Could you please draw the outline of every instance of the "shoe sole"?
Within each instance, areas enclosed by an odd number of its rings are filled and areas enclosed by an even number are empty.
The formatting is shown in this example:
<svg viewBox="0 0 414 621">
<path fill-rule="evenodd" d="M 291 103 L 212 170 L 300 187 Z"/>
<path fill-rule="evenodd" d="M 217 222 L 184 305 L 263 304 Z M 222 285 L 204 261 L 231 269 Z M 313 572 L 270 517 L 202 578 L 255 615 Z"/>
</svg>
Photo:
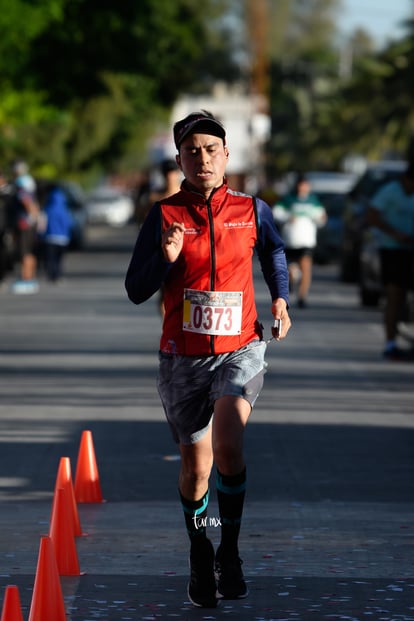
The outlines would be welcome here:
<svg viewBox="0 0 414 621">
<path fill-rule="evenodd" d="M 216 608 L 218 604 L 218 600 L 217 599 L 215 595 L 214 600 L 207 600 L 203 602 L 196 602 L 191 596 L 189 591 L 189 587 L 188 585 L 187 592 L 188 598 L 193 605 L 199 608 Z"/>
<path fill-rule="evenodd" d="M 245 599 L 249 594 L 249 591 L 247 586 L 245 583 L 245 590 L 243 593 L 239 594 L 229 593 L 225 594 L 220 592 L 219 587 L 219 586 L 217 588 L 216 596 L 218 599 L 231 600 Z M 217 584 L 217 585 L 219 585 L 220 580 L 220 573 L 216 568 L 215 570 L 215 576 Z M 244 576 L 242 576 L 243 580 L 244 582 Z"/>
<path fill-rule="evenodd" d="M 246 587 L 246 591 L 242 594 L 235 595 L 229 594 L 226 595 L 219 592 L 221 591 L 217 590 L 216 597 L 220 600 L 236 600 L 243 599 L 247 598 L 249 594 L 249 591 Z"/>
</svg>

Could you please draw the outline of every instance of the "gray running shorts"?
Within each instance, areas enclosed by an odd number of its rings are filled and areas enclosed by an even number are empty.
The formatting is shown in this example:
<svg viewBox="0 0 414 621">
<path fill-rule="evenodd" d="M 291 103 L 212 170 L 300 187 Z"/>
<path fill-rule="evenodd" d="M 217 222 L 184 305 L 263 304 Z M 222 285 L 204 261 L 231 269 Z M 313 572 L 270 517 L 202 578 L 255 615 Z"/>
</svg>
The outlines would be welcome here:
<svg viewBox="0 0 414 621">
<path fill-rule="evenodd" d="M 263 386 L 263 378 L 267 365 L 264 360 L 266 345 L 264 341 L 255 340 L 244 347 L 233 352 L 211 356 L 197 357 L 193 356 L 174 355 L 159 353 L 159 372 L 157 385 L 162 404 L 175 441 L 182 444 L 192 444 L 197 442 L 206 432 L 211 422 L 215 401 L 224 396 L 241 396 L 253 406 Z"/>
</svg>

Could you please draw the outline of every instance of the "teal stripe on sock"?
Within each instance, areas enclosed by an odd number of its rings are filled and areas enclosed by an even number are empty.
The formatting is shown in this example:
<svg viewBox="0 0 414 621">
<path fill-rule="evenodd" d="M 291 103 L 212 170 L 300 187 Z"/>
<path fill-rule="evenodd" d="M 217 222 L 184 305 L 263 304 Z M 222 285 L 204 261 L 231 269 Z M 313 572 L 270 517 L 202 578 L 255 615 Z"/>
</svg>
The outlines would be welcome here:
<svg viewBox="0 0 414 621">
<path fill-rule="evenodd" d="M 202 500 L 202 505 L 198 508 L 190 507 L 182 502 L 182 505 L 184 512 L 188 514 L 193 516 L 197 516 L 203 513 L 207 508 L 209 500 L 209 491 L 207 491 L 205 495 L 201 500 Z"/>
<path fill-rule="evenodd" d="M 246 491 L 246 481 L 237 486 L 230 486 L 223 484 L 222 476 L 218 472 L 217 474 L 216 485 L 217 489 L 223 493 L 231 495 L 236 495 L 242 493 Z"/>
</svg>

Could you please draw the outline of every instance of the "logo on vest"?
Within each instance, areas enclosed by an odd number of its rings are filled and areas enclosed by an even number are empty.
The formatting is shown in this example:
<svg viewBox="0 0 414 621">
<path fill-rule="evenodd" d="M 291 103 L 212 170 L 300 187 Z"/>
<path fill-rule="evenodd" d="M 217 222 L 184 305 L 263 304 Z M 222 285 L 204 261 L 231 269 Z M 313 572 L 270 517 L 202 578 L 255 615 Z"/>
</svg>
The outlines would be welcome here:
<svg viewBox="0 0 414 621">
<path fill-rule="evenodd" d="M 186 227 L 184 233 L 184 234 L 189 235 L 197 235 L 202 233 L 200 232 L 202 232 L 200 227 Z"/>
<path fill-rule="evenodd" d="M 224 228 L 229 229 L 234 229 L 249 228 L 247 229 L 253 228 L 254 224 L 253 225 L 253 221 L 226 221 L 228 222 L 224 222 Z"/>
</svg>

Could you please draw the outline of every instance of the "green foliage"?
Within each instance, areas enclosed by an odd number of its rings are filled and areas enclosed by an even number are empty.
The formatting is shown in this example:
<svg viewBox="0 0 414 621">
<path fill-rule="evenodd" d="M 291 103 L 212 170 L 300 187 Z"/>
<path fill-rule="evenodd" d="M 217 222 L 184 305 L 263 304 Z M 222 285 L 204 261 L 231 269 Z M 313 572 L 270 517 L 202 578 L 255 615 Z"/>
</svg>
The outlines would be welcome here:
<svg viewBox="0 0 414 621">
<path fill-rule="evenodd" d="M 338 82 L 338 53 L 334 46 L 335 24 L 337 13 L 341 3 L 337 0 L 285 0 L 280 3 L 272 3 L 272 24 L 276 30 L 271 33 L 271 112 L 273 132 L 268 149 L 268 166 L 270 171 L 315 168 L 317 164 L 314 158 L 316 151 L 312 146 L 317 137 L 315 118 L 320 110 L 332 96 Z M 323 166 L 323 161 L 317 163 Z"/>
<path fill-rule="evenodd" d="M 205 37 L 202 23 L 194 9 L 194 3 L 163 0 L 124 0 L 120 3 L 113 0 L 73 0 L 66 6 L 63 26 L 56 28 L 50 28 L 37 39 L 31 59 L 30 69 L 36 76 L 40 88 L 46 88 L 52 101 L 61 105 L 77 97 L 84 99 L 101 93 L 107 89 L 102 76 L 107 73 L 138 74 L 153 79 L 158 88 L 158 96 L 165 99 L 165 103 L 171 103 L 171 94 L 176 95 L 173 77 L 180 88 L 189 78 L 189 68 L 200 53 L 200 45 Z M 52 52 L 54 63 L 48 62 Z"/>
<path fill-rule="evenodd" d="M 270 45 L 272 61 L 276 63 L 291 61 L 306 60 L 318 63 L 325 63 L 333 60 L 333 53 L 335 48 L 336 26 L 336 19 L 342 0 L 281 0 L 277 2 L 270 2 L 271 19 L 271 38 Z"/>
<path fill-rule="evenodd" d="M 375 50 L 369 38 L 358 30 L 348 43 L 352 62 L 342 75 L 340 53 L 328 41 L 331 31 L 327 23 L 323 28 L 310 19 L 301 22 L 299 17 L 294 21 L 300 41 L 285 39 L 286 46 L 273 51 L 271 112 L 273 125 L 273 135 L 268 149 L 270 171 L 303 168 L 339 168 L 348 153 L 358 153 L 370 159 L 378 159 L 391 154 L 404 156 L 414 134 L 413 96 L 414 92 L 414 21 L 407 24 L 411 29 L 408 35 L 380 50 Z M 299 35 L 309 23 L 309 31 L 305 37 Z M 294 6 L 299 7 L 299 0 L 292 0 Z M 314 0 L 309 6 L 319 2 Z"/>
<path fill-rule="evenodd" d="M 414 92 L 414 34 L 396 43 L 390 45 L 384 50 L 371 55 L 359 63 L 351 79 L 339 89 L 335 100 L 328 109 L 325 122 L 321 124 L 321 117 L 318 118 L 319 140 L 325 142 L 329 149 L 333 149 L 335 139 L 344 151 L 357 151 L 372 159 L 377 159 L 387 155 L 396 153 L 404 157 L 414 134 L 414 114 L 412 105 Z"/>
<path fill-rule="evenodd" d="M 64 164 L 63 150 L 69 127 L 70 114 L 45 103 L 45 98 L 42 93 L 26 89 L 16 90 L 3 88 L 0 109 L 0 151 L 2 164 L 8 163 L 17 156 L 26 158 L 35 166 L 41 166 L 46 156 L 55 162 L 55 166 Z"/>
<path fill-rule="evenodd" d="M 0 0 L 0 27 L 4 35 L 0 41 L 0 160 L 9 159 L 10 155 L 23 155 L 37 166 L 45 166 L 51 152 L 46 145 L 53 144 L 55 172 L 67 171 L 78 172 L 99 166 L 115 168 L 123 162 L 143 160 L 149 132 L 182 91 L 196 90 L 198 84 L 209 80 L 207 57 L 211 51 L 214 56 L 214 67 L 225 66 L 231 72 L 231 62 L 219 63 L 229 51 L 225 45 L 218 46 L 210 28 L 211 23 L 218 20 L 227 6 L 226 0 L 205 0 L 202 12 L 196 0 L 34 0 Z M 127 149 L 135 149 L 135 158 L 127 157 Z"/>
<path fill-rule="evenodd" d="M 24 76 L 32 48 L 32 44 L 49 26 L 53 22 L 60 22 L 63 17 L 63 8 L 66 0 L 48 0 L 33 2 L 29 0 L 0 0 L 0 86 L 12 82 L 17 86 L 22 79 L 27 83 L 28 76 Z"/>
</svg>

